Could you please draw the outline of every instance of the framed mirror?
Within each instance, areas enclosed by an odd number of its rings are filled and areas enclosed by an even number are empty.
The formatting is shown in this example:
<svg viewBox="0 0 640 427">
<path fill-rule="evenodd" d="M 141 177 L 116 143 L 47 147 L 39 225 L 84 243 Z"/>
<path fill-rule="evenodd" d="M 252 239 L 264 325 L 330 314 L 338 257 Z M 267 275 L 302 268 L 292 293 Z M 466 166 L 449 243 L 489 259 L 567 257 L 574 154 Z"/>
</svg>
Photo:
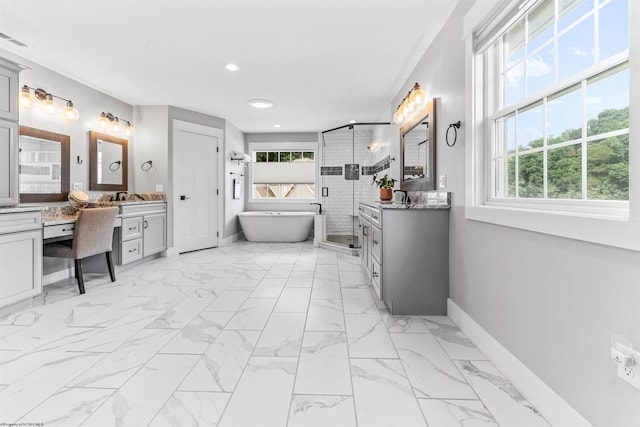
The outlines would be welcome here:
<svg viewBox="0 0 640 427">
<path fill-rule="evenodd" d="M 412 191 L 423 190 L 421 191 L 435 190 L 436 129 L 435 98 L 428 102 L 419 118 L 408 123 L 401 127 L 401 189 Z"/>
<path fill-rule="evenodd" d="M 20 126 L 19 149 L 19 184 L 20 202 L 24 203 L 35 202 L 44 202 L 67 201 L 70 179 L 70 136 L 24 126 Z"/>
<path fill-rule="evenodd" d="M 128 145 L 128 140 L 96 132 L 90 130 L 90 178 L 89 189 L 101 191 L 127 191 L 128 173 L 128 153 L 127 149 Z"/>
</svg>

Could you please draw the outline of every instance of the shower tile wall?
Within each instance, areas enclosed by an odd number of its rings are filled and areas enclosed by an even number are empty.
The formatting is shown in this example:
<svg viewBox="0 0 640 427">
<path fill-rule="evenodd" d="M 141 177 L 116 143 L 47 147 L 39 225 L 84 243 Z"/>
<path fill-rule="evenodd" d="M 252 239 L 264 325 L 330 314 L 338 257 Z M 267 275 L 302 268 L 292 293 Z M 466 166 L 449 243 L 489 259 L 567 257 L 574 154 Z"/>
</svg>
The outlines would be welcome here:
<svg viewBox="0 0 640 427">
<path fill-rule="evenodd" d="M 354 151 L 352 155 L 352 147 L 353 143 L 351 131 L 347 130 L 330 133 L 325 136 L 326 143 L 323 149 L 323 167 L 342 167 L 342 175 L 322 175 L 322 187 L 329 187 L 329 197 L 322 197 L 323 209 L 326 208 L 327 215 L 325 219 L 328 235 L 350 235 L 357 231 L 357 205 L 359 201 L 376 200 L 380 197 L 378 186 L 372 185 L 372 175 L 363 175 L 363 167 L 370 167 L 379 161 L 379 153 L 368 152 L 367 146 L 372 142 L 372 130 L 356 130 Z M 351 180 L 346 180 L 345 165 L 359 164 L 359 179 Z M 376 173 L 384 175 L 389 172 L 388 168 Z"/>
</svg>

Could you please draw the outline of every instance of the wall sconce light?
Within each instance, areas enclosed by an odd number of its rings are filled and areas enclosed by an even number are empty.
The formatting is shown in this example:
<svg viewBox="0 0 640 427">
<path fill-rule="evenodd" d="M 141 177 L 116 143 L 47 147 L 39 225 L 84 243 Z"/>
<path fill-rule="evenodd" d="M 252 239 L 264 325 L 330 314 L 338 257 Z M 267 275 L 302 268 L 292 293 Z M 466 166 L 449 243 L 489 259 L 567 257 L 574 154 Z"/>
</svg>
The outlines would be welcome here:
<svg viewBox="0 0 640 427">
<path fill-rule="evenodd" d="M 62 115 L 64 119 L 76 121 L 79 117 L 79 112 L 74 106 L 72 101 L 50 93 L 40 88 L 33 88 L 25 85 L 21 88 L 20 97 L 20 107 L 23 109 L 30 109 L 38 103 L 40 111 L 48 115 L 54 115 L 60 113 L 60 108 L 53 98 L 57 98 L 66 102 L 66 106 L 62 110 Z"/>
<path fill-rule="evenodd" d="M 393 121 L 397 124 L 401 124 L 408 121 L 419 111 L 423 108 L 427 101 L 426 95 L 421 88 L 419 83 L 415 83 L 414 86 L 403 99 L 396 111 L 393 117 Z"/>
<path fill-rule="evenodd" d="M 98 128 L 105 130 L 109 130 L 113 132 L 118 133 L 124 129 L 125 134 L 129 136 L 133 135 L 134 129 L 129 120 L 121 119 L 117 117 L 110 113 L 102 112 L 97 120 L 97 124 Z"/>
</svg>

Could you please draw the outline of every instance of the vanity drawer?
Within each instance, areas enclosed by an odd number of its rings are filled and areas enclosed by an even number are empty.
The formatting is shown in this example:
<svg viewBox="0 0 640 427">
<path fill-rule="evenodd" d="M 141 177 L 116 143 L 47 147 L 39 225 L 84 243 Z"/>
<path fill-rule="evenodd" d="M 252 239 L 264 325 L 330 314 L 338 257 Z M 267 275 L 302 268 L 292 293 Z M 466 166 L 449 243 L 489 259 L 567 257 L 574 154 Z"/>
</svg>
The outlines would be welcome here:
<svg viewBox="0 0 640 427">
<path fill-rule="evenodd" d="M 0 214 L 0 234 L 31 230 L 38 229 L 42 227 L 41 211 L 35 211 L 33 212 L 8 213 Z"/>
<path fill-rule="evenodd" d="M 121 231 L 122 235 L 122 241 L 126 241 L 143 237 L 143 229 L 142 224 L 143 220 L 142 217 L 132 217 L 130 218 L 123 218 L 122 221 Z"/>
<path fill-rule="evenodd" d="M 43 238 L 45 239 L 64 236 L 73 235 L 75 227 L 75 223 L 67 223 L 69 224 L 64 224 L 49 226 L 45 226 L 43 229 Z"/>
<path fill-rule="evenodd" d="M 137 260 L 142 259 L 143 255 L 142 242 L 142 237 L 137 239 L 131 240 L 121 243 L 121 264 L 123 265 Z"/>
</svg>

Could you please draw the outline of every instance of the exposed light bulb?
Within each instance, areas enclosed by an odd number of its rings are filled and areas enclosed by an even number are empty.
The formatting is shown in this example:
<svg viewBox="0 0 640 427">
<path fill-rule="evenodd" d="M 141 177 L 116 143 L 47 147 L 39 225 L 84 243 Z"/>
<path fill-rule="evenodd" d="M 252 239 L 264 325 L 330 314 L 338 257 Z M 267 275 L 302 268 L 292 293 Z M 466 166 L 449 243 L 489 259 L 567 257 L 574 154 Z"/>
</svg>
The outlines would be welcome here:
<svg viewBox="0 0 640 427">
<path fill-rule="evenodd" d="M 104 112 L 102 112 L 97 122 L 98 127 L 102 129 L 108 129 L 110 124 L 110 121 Z"/>
<path fill-rule="evenodd" d="M 122 126 L 118 118 L 116 116 L 112 123 L 111 130 L 114 132 L 119 132 L 122 130 Z"/>
<path fill-rule="evenodd" d="M 129 136 L 133 135 L 134 131 L 134 129 L 130 122 L 128 120 L 124 129 L 126 135 Z"/>
<path fill-rule="evenodd" d="M 411 93 L 410 100 L 410 102 L 416 105 L 416 109 L 418 109 L 424 106 L 426 100 L 426 96 L 425 92 L 421 89 L 421 86 L 417 83 L 416 83 Z"/>
<path fill-rule="evenodd" d="M 78 111 L 73 105 L 72 101 L 67 101 L 67 103 L 62 112 L 63 117 L 68 120 L 78 120 L 79 116 L 79 112 Z"/>
<path fill-rule="evenodd" d="M 45 99 L 40 103 L 39 108 L 42 112 L 48 115 L 52 115 L 56 114 L 60 111 L 59 107 L 55 101 L 54 102 L 53 97 L 51 94 L 47 94 Z"/>
<path fill-rule="evenodd" d="M 34 106 L 36 102 L 36 98 L 32 91 L 26 85 L 21 88 L 20 101 L 20 107 L 23 109 L 29 109 Z"/>
</svg>

